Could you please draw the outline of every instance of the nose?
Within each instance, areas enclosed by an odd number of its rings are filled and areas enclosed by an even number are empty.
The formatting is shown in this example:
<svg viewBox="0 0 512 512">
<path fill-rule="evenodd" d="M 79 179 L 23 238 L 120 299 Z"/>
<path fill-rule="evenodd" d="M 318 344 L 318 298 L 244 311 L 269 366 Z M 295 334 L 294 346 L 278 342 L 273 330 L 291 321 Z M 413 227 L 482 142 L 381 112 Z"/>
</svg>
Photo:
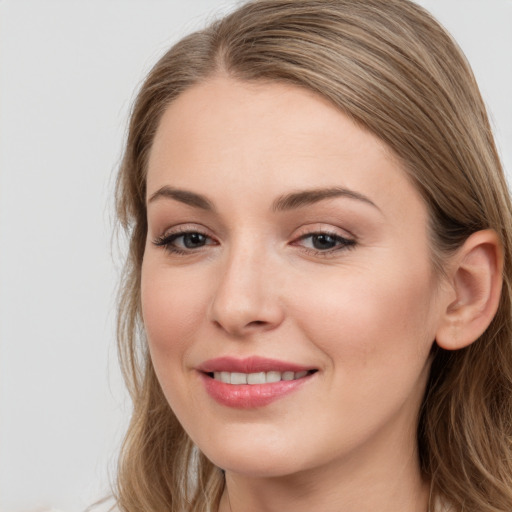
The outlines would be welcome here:
<svg viewBox="0 0 512 512">
<path fill-rule="evenodd" d="M 279 291 L 279 270 L 269 260 L 262 251 L 254 251 L 247 247 L 232 248 L 219 273 L 216 289 L 209 310 L 209 318 L 216 326 L 232 336 L 243 337 L 254 333 L 273 329 L 280 325 L 284 318 L 284 310 Z"/>
</svg>

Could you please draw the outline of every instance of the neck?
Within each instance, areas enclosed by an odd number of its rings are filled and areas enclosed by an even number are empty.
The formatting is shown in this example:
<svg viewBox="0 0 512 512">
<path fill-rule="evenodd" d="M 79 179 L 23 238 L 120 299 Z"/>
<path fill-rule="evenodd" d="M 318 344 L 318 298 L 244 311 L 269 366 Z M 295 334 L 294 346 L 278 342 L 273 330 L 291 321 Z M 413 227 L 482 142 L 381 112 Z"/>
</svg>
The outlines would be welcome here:
<svg viewBox="0 0 512 512">
<path fill-rule="evenodd" d="M 395 512 L 399 510 L 410 512 L 426 512 L 429 508 L 429 483 L 422 478 L 419 465 L 415 439 L 412 434 L 412 444 L 404 442 L 409 436 L 399 438 L 383 447 L 374 445 L 365 447 L 344 459 L 343 463 L 336 462 L 309 470 L 301 471 L 291 475 L 270 478 L 250 476 L 226 472 L 226 487 L 220 503 L 219 512 L 281 512 L 285 510 L 294 510 L 294 512 L 309 512 L 316 509 L 325 512 Z M 404 451 L 404 444 L 415 447 Z"/>
</svg>

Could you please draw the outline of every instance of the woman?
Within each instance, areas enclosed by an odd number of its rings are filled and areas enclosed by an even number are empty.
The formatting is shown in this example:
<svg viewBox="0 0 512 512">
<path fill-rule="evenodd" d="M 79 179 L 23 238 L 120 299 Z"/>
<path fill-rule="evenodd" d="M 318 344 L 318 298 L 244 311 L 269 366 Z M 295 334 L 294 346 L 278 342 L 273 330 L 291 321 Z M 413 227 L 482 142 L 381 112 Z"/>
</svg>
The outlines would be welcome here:
<svg viewBox="0 0 512 512">
<path fill-rule="evenodd" d="M 120 303 L 119 348 L 135 408 L 120 459 L 117 499 L 121 510 L 248 512 L 257 510 L 388 511 L 506 511 L 512 506 L 511 407 L 512 368 L 510 287 L 511 223 L 510 200 L 482 100 L 468 65 L 455 43 L 427 12 L 407 0 L 264 0 L 248 3 L 223 19 L 179 42 L 156 64 L 140 91 L 132 113 L 126 150 L 118 181 L 118 214 L 131 239 Z"/>
</svg>

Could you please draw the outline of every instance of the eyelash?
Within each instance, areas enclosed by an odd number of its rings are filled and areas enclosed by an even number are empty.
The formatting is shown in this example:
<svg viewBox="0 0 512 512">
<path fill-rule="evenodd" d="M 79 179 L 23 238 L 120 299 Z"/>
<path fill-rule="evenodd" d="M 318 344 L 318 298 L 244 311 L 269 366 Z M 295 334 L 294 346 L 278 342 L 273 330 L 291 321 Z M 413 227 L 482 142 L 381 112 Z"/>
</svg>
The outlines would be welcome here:
<svg viewBox="0 0 512 512">
<path fill-rule="evenodd" d="M 309 238 L 324 236 L 332 239 L 336 246 L 325 250 L 302 247 L 302 250 L 313 255 L 323 257 L 328 257 L 339 251 L 353 249 L 356 245 L 356 240 L 346 238 L 330 231 L 322 230 L 324 231 L 316 231 L 304 234 L 297 238 L 291 245 L 297 245 L 297 241 L 303 241 Z M 206 239 L 213 240 L 210 236 L 205 233 L 198 230 L 184 230 L 164 235 L 155 239 L 153 242 L 155 246 L 160 247 L 172 254 L 179 255 L 189 255 L 195 253 L 207 245 L 217 245 L 217 243 L 206 243 L 197 248 L 180 249 L 173 244 L 176 240 L 187 235 L 200 235 Z"/>
<path fill-rule="evenodd" d="M 303 241 L 309 238 L 318 237 L 322 236 L 331 238 L 336 245 L 334 247 L 324 250 L 302 247 L 305 252 L 312 254 L 315 256 L 325 257 L 334 256 L 336 252 L 352 249 L 356 246 L 356 240 L 352 239 L 346 238 L 336 233 L 325 230 L 320 230 L 318 231 L 310 232 L 300 236 L 291 244 L 296 246 L 298 241 Z"/>
<path fill-rule="evenodd" d="M 208 239 L 213 240 L 210 236 L 203 232 L 196 229 L 185 229 L 172 233 L 163 235 L 163 236 L 156 238 L 153 242 L 155 246 L 160 247 L 172 254 L 181 255 L 187 255 L 196 252 L 193 248 L 186 249 L 182 249 L 175 246 L 173 244 L 176 240 L 187 235 L 200 235 Z M 213 245 L 215 244 L 207 243 L 204 245 Z M 200 249 L 205 246 L 201 246 L 197 249 Z"/>
</svg>

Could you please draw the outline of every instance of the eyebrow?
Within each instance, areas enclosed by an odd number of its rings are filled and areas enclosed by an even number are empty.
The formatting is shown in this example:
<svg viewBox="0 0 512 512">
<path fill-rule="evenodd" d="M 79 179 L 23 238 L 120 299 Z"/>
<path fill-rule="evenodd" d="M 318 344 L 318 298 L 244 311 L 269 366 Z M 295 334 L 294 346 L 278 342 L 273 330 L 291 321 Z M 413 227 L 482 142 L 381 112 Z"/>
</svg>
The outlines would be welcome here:
<svg viewBox="0 0 512 512">
<path fill-rule="evenodd" d="M 343 197 L 360 201 L 370 205 L 380 211 L 380 208 L 366 196 L 358 192 L 342 187 L 333 187 L 329 188 L 312 189 L 294 192 L 278 197 L 272 204 L 272 211 L 279 212 L 296 209 L 325 200 L 338 197 Z M 207 211 L 215 211 L 214 205 L 208 198 L 203 195 L 193 192 L 168 186 L 163 186 L 149 197 L 148 204 L 163 198 L 172 199 L 188 205 L 194 207 Z"/>
<path fill-rule="evenodd" d="M 208 211 L 215 211 L 215 208 L 212 202 L 204 196 L 190 191 L 175 188 L 168 186 L 163 186 L 150 196 L 148 204 L 163 198 L 172 199 L 188 205 L 194 207 Z"/>
<path fill-rule="evenodd" d="M 294 192 L 277 198 L 273 203 L 272 210 L 277 212 L 290 210 L 300 208 L 324 200 L 339 197 L 343 197 L 358 200 L 370 205 L 380 211 L 380 208 L 372 201 L 364 195 L 346 188 L 338 187 L 315 189 Z"/>
</svg>

